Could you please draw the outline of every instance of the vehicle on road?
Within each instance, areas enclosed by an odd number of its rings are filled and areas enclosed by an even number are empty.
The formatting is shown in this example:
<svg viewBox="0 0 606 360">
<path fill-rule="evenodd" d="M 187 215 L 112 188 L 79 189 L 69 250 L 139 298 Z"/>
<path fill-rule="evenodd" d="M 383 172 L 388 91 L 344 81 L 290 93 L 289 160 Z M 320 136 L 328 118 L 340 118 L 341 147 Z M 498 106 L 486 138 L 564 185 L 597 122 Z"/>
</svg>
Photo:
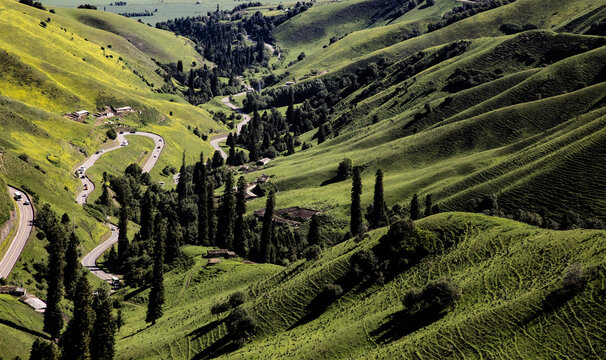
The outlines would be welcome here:
<svg viewBox="0 0 606 360">
<path fill-rule="evenodd" d="M 95 154 L 100 154 L 100 151 L 96 151 Z"/>
<path fill-rule="evenodd" d="M 113 276 L 111 278 L 111 284 L 114 289 L 119 289 L 120 287 L 120 281 L 117 277 Z"/>
<path fill-rule="evenodd" d="M 25 200 L 23 204 L 27 206 L 30 205 L 30 202 L 26 200 Z"/>
<path fill-rule="evenodd" d="M 111 227 L 111 231 L 115 231 L 118 229 L 115 227 Z"/>
<path fill-rule="evenodd" d="M 127 143 L 129 142 L 125 141 L 123 142 L 122 142 L 121 146 L 126 146 L 129 144 Z"/>
<path fill-rule="evenodd" d="M 136 131 L 130 131 L 131 135 L 132 134 L 136 133 Z"/>
<path fill-rule="evenodd" d="M 18 201 L 22 199 L 22 194 L 20 192 L 16 191 L 14 194 L 14 199 Z"/>
<path fill-rule="evenodd" d="M 119 134 L 123 134 L 124 132 L 125 131 L 120 131 Z"/>
<path fill-rule="evenodd" d="M 152 156 L 155 158 L 157 158 L 157 155 Z"/>
</svg>

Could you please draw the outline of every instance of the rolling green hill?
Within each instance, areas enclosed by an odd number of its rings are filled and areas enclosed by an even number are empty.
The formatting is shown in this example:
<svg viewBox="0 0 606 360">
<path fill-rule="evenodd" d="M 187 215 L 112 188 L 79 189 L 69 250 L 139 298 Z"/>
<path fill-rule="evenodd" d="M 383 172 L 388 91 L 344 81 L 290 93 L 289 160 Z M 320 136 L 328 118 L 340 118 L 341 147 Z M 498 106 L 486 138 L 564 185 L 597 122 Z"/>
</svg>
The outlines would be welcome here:
<svg viewBox="0 0 606 360">
<path fill-rule="evenodd" d="M 452 247 L 429 256 L 383 285 L 356 286 L 346 292 L 317 317 L 308 318 L 309 305 L 325 286 L 342 280 L 350 267 L 350 259 L 354 253 L 374 247 L 386 229 L 376 230 L 360 243 L 349 240 L 327 250 L 317 260 L 297 262 L 283 269 L 261 265 L 243 265 L 228 261 L 214 267 L 201 267 L 205 260 L 200 259 L 190 269 L 170 272 L 166 281 L 169 306 L 165 316 L 156 326 L 146 327 L 143 322 L 143 295 L 125 296 L 130 320 L 120 334 L 118 342 L 118 358 L 212 358 L 226 351 L 224 316 L 215 317 L 209 313 L 210 306 L 238 289 L 246 289 L 249 299 L 243 306 L 251 312 L 258 322 L 259 332 L 250 344 L 223 358 L 359 358 L 430 357 L 434 358 L 495 357 L 548 358 L 555 352 L 564 357 L 591 358 L 605 351 L 603 340 L 605 320 L 603 303 L 605 266 L 603 258 L 605 232 L 578 230 L 563 232 L 544 230 L 512 221 L 484 216 L 459 213 L 446 213 L 420 220 L 417 225 L 442 244 L 455 243 Z M 462 297 L 453 310 L 430 324 L 407 335 L 398 332 L 397 313 L 402 309 L 401 300 L 406 291 L 445 277 L 457 282 L 462 290 Z M 545 310 L 545 301 L 558 286 L 567 267 L 575 262 L 582 266 L 589 281 L 585 290 L 552 310 Z M 189 254 L 198 254 L 199 250 L 190 247 Z M 169 337 L 165 331 L 172 324 L 172 328 Z"/>
</svg>

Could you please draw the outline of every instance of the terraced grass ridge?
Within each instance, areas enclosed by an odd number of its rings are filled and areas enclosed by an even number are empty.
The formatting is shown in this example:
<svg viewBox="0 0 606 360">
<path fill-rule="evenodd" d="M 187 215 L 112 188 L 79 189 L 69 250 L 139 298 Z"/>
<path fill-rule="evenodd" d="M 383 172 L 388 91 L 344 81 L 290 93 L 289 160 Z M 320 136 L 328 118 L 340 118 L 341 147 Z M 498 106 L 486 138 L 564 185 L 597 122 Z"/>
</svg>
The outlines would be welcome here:
<svg viewBox="0 0 606 360">
<path fill-rule="evenodd" d="M 146 291 L 124 296 L 128 306 L 128 322 L 119 334 L 117 358 L 212 358 L 216 356 L 233 359 L 280 358 L 384 359 L 421 357 L 426 358 L 480 358 L 484 357 L 549 358 L 554 355 L 573 358 L 596 358 L 605 351 L 606 309 L 603 302 L 606 271 L 603 254 L 606 250 L 605 232 L 584 230 L 560 231 L 545 230 L 509 220 L 464 213 L 446 213 L 419 220 L 418 226 L 439 239 L 441 243 L 456 242 L 453 247 L 423 260 L 384 285 L 359 286 L 346 292 L 317 317 L 308 319 L 308 306 L 324 287 L 337 281 L 348 273 L 350 256 L 359 251 L 372 248 L 387 230 L 379 229 L 370 233 L 370 237 L 359 243 L 349 240 L 326 250 L 317 260 L 297 262 L 285 268 L 267 265 L 245 265 L 230 260 L 215 266 L 204 266 L 206 260 L 198 258 L 205 250 L 191 246 L 185 250 L 196 259 L 196 265 L 187 270 L 171 271 L 165 279 L 168 308 L 162 321 L 156 326 L 149 327 L 144 323 Z M 446 277 L 461 285 L 463 295 L 456 308 L 443 317 L 410 334 L 397 330 L 406 326 L 395 321 L 402 308 L 401 299 L 407 291 Z M 223 301 L 235 290 L 244 290 L 250 298 L 243 306 L 257 319 L 260 332 L 249 344 L 233 353 L 225 354 L 225 315 L 214 316 L 210 312 L 210 305 Z M 561 281 L 564 270 L 572 263 L 581 264 L 590 278 L 586 289 L 566 303 L 550 311 L 543 310 L 545 299 Z"/>
</svg>

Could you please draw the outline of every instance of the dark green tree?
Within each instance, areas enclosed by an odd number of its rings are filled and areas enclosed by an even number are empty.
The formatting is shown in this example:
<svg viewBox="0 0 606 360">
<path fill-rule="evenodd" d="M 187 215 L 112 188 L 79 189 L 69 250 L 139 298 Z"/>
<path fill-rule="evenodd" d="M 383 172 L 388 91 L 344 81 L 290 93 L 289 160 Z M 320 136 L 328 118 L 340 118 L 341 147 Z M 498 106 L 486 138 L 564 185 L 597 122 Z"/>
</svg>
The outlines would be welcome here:
<svg viewBox="0 0 606 360">
<path fill-rule="evenodd" d="M 108 207 L 111 206 L 111 196 L 109 192 L 109 189 L 106 183 L 104 181 L 102 188 L 102 193 L 98 201 L 100 205 Z"/>
<path fill-rule="evenodd" d="M 288 133 L 286 136 L 287 155 L 291 155 L 295 153 L 295 147 L 293 137 Z"/>
<path fill-rule="evenodd" d="M 90 352 L 91 360 L 113 360 L 114 354 L 116 327 L 116 321 L 112 315 L 112 300 L 109 296 L 108 292 L 104 289 L 100 288 L 93 300 L 93 308 L 95 315 L 94 325 L 91 336 Z"/>
<path fill-rule="evenodd" d="M 433 211 L 432 196 L 431 194 L 427 194 L 425 200 L 425 214 L 424 212 L 425 217 L 427 217 L 433 215 Z"/>
<path fill-rule="evenodd" d="M 143 198 L 141 202 L 141 219 L 140 223 L 141 227 L 139 232 L 141 239 L 146 240 L 151 238 L 153 230 L 154 224 L 154 214 L 157 203 L 156 195 L 148 188 L 145 193 Z"/>
<path fill-rule="evenodd" d="M 43 330 L 51 336 L 51 339 L 58 339 L 64 323 L 62 310 L 60 302 L 63 296 L 63 278 L 64 260 L 66 237 L 66 228 L 58 223 L 54 223 L 48 231 L 47 236 L 49 243 L 47 247 L 48 255 L 48 268 L 47 283 L 47 296 L 46 300 L 47 306 L 44 316 L 44 325 Z"/>
<path fill-rule="evenodd" d="M 207 189 L 207 208 L 208 230 L 208 240 L 211 244 L 215 243 L 216 221 L 215 212 L 214 189 L 213 183 L 209 182 Z"/>
<path fill-rule="evenodd" d="M 180 202 L 185 199 L 190 195 L 189 188 L 190 184 L 192 180 L 186 166 L 185 159 L 185 152 L 183 152 L 182 163 L 180 170 L 179 180 L 177 186 L 178 198 Z"/>
<path fill-rule="evenodd" d="M 414 194 L 410 204 L 410 218 L 413 220 L 417 220 L 421 218 L 421 214 L 420 205 L 418 197 L 418 194 Z"/>
<path fill-rule="evenodd" d="M 246 236 L 246 222 L 243 220 L 246 212 L 246 205 L 247 183 L 244 177 L 242 175 L 238 180 L 237 184 L 236 203 L 235 210 L 236 214 L 236 218 L 234 226 L 234 249 L 241 257 L 246 257 L 248 253 L 248 242 Z"/>
<path fill-rule="evenodd" d="M 273 236 L 273 220 L 275 204 L 275 195 L 272 189 L 267 196 L 265 211 L 263 219 L 262 229 L 260 243 L 261 241 L 261 250 L 260 254 L 262 257 L 262 261 L 267 263 L 271 262 L 272 258 L 272 251 L 274 251 Z"/>
<path fill-rule="evenodd" d="M 80 255 L 79 247 L 80 241 L 76 234 L 72 231 L 68 242 L 65 254 L 64 282 L 66 297 L 73 299 L 75 287 L 81 271 L 81 267 L 79 259 Z"/>
<path fill-rule="evenodd" d="M 220 206 L 218 220 L 218 227 L 220 230 L 216 235 L 216 241 L 218 246 L 230 249 L 233 247 L 233 227 L 235 215 L 235 211 L 233 183 L 233 175 L 229 171 L 225 179 L 225 189 Z"/>
<path fill-rule="evenodd" d="M 353 164 L 351 159 L 349 158 L 344 158 L 339 164 L 337 170 L 337 180 L 342 181 L 346 180 L 351 177 L 353 169 Z"/>
<path fill-rule="evenodd" d="M 118 265 L 121 267 L 125 264 L 128 256 L 129 245 L 129 240 L 127 236 L 128 228 L 128 210 L 126 204 L 122 204 L 119 213 L 119 219 L 118 228 L 119 232 L 118 237 L 118 256 L 120 264 Z"/>
<path fill-rule="evenodd" d="M 378 228 L 387 225 L 386 206 L 384 198 L 383 179 L 383 173 L 381 169 L 378 169 L 376 173 L 376 177 L 374 193 L 373 205 L 372 228 Z"/>
<path fill-rule="evenodd" d="M 352 187 L 351 198 L 351 210 L 350 231 L 352 235 L 359 235 L 362 231 L 362 213 L 361 206 L 362 184 L 361 176 L 359 167 L 355 167 L 353 171 Z"/>
<path fill-rule="evenodd" d="M 209 245 L 208 236 L 208 215 L 207 192 L 207 175 L 203 152 L 200 155 L 200 161 L 196 164 L 194 174 L 194 179 L 193 179 L 195 187 L 194 189 L 198 199 L 197 206 L 198 204 L 198 245 Z"/>
<path fill-rule="evenodd" d="M 320 235 L 320 231 L 319 216 L 317 215 L 313 215 L 311 219 L 307 240 L 309 246 L 315 245 L 319 245 L 321 241 Z"/>
<path fill-rule="evenodd" d="M 160 225 L 154 235 L 155 240 L 153 272 L 152 284 L 149 297 L 146 321 L 155 324 L 158 319 L 163 315 L 164 293 L 164 289 L 163 278 L 164 272 L 163 268 L 164 264 L 164 250 L 167 227 L 165 221 L 161 221 Z"/>
<path fill-rule="evenodd" d="M 224 159 L 222 156 L 221 152 L 219 152 L 218 150 L 214 152 L 212 160 L 212 167 L 215 169 L 217 169 L 224 165 Z"/>
<path fill-rule="evenodd" d="M 62 359 L 69 360 L 83 360 L 90 359 L 90 350 L 91 332 L 93 324 L 93 318 L 94 314 L 92 308 L 92 291 L 85 274 L 82 274 L 79 278 L 77 283 L 76 290 L 73 302 L 74 306 L 73 316 L 69 322 L 66 332 L 63 335 L 60 343 L 62 350 Z"/>
<path fill-rule="evenodd" d="M 32 360 L 55 360 L 59 359 L 59 355 L 58 350 L 56 346 L 53 342 L 45 341 L 37 337 L 32 346 L 29 359 Z"/>
</svg>

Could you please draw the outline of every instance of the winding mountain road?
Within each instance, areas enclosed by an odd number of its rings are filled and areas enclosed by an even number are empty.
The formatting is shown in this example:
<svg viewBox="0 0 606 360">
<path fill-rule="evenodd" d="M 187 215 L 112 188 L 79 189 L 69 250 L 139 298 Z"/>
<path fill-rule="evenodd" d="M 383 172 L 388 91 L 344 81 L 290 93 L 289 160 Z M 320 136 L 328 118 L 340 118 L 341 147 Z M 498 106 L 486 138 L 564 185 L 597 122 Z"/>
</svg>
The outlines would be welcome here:
<svg viewBox="0 0 606 360">
<path fill-rule="evenodd" d="M 236 132 L 239 136 L 244 125 L 245 125 L 251 120 L 249 116 L 240 108 L 231 103 L 229 97 L 226 97 L 221 100 L 225 105 L 233 110 L 242 116 L 242 121 L 236 125 Z M 227 140 L 228 135 L 221 135 L 214 138 L 210 141 L 211 146 L 217 151 L 219 151 L 223 159 L 227 159 L 227 155 L 224 151 L 218 144 Z M 238 96 L 242 96 L 246 94 L 246 92 L 242 92 L 237 94 L 233 95 L 234 97 Z"/>
<path fill-rule="evenodd" d="M 143 172 L 150 172 L 156 164 L 165 145 L 164 139 L 160 136 L 155 134 L 143 132 L 124 132 L 117 135 L 118 145 L 99 151 L 88 158 L 82 165 L 84 168 L 80 179 L 85 188 L 78 195 L 76 201 L 81 205 L 85 204 L 90 194 L 94 189 L 94 185 L 85 174 L 86 169 L 90 168 L 104 153 L 123 147 L 129 146 L 125 136 L 144 136 L 154 140 L 154 147 L 149 157 L 142 167 Z M 105 272 L 96 265 L 97 260 L 102 254 L 113 246 L 118 240 L 119 231 L 116 225 L 108 223 L 111 233 L 110 237 L 87 254 L 81 259 L 81 264 L 88 269 L 94 275 L 107 282 L 111 282 L 114 275 Z"/>
<path fill-rule="evenodd" d="M 117 135 L 116 141 L 117 139 L 118 144 L 108 148 L 98 151 L 85 160 L 86 161 L 77 168 L 77 173 L 80 177 L 84 189 L 77 196 L 76 201 L 79 205 L 83 205 L 86 203 L 89 196 L 95 189 L 94 185 L 90 179 L 85 174 L 87 169 L 89 169 L 104 153 L 128 146 L 128 141 L 126 140 L 126 136 L 142 136 L 150 138 L 154 141 L 155 145 L 150 156 L 142 167 L 143 172 L 150 172 L 157 162 L 164 147 L 164 141 L 162 137 L 155 134 L 144 132 L 125 132 Z M 82 169 L 83 166 L 84 170 L 80 173 L 79 169 Z"/>
<path fill-rule="evenodd" d="M 20 192 L 22 194 L 23 198 L 17 201 L 17 203 L 19 214 L 19 222 L 16 226 L 15 234 L 11 244 L 7 252 L 0 262 L 0 278 L 6 278 L 9 276 L 25 246 L 33 228 L 34 212 L 30 197 L 23 192 L 9 186 L 9 191 L 12 197 L 14 197 L 16 192 Z"/>
</svg>

